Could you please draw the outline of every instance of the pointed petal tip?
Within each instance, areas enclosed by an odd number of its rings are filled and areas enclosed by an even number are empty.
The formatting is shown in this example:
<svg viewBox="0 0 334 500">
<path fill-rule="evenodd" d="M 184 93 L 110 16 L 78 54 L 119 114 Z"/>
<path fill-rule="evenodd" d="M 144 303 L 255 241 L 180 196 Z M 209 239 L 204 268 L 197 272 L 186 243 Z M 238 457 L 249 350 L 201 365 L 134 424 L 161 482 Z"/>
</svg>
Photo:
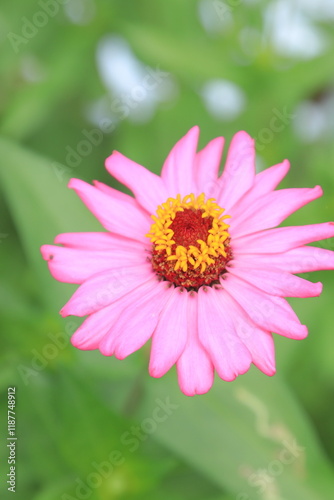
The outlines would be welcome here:
<svg viewBox="0 0 334 500">
<path fill-rule="evenodd" d="M 196 125 L 192 127 L 188 132 L 188 134 L 199 135 L 200 133 L 200 129 L 198 125 Z"/>
<path fill-rule="evenodd" d="M 205 146 L 204 150 L 207 150 L 207 154 L 210 153 L 210 155 L 212 154 L 216 155 L 219 159 L 218 163 L 220 163 L 223 150 L 225 143 L 225 138 L 222 136 L 218 136 L 213 139 Z"/>
<path fill-rule="evenodd" d="M 281 162 L 280 167 L 281 165 L 282 176 L 279 182 L 285 178 L 290 170 L 290 165 L 291 167 L 290 161 L 287 159 L 285 159 Z"/>
<path fill-rule="evenodd" d="M 308 335 L 308 328 L 304 325 L 301 324 L 299 330 L 298 334 L 296 334 L 293 338 L 297 340 L 301 340 L 305 339 Z"/>
<path fill-rule="evenodd" d="M 179 144 L 183 146 L 186 144 L 193 144 L 194 148 L 196 149 L 198 144 L 200 129 L 198 125 L 195 125 L 179 140 L 177 144 Z"/>
<path fill-rule="evenodd" d="M 252 138 L 246 131 L 242 130 L 236 132 L 232 138 L 232 140 L 239 140 L 244 142 L 248 142 L 252 145 L 256 144 L 255 143 L 255 139 Z"/>
<path fill-rule="evenodd" d="M 265 359 L 261 359 L 261 361 L 257 360 L 253 361 L 254 366 L 262 373 L 267 376 L 271 377 L 275 375 L 276 373 L 276 368 L 275 359 L 273 360 Z"/>
<path fill-rule="evenodd" d="M 219 163 L 220 163 L 223 150 L 225 143 L 225 139 L 223 136 L 219 136 L 211 140 L 209 144 L 219 150 L 219 155 L 218 153 L 219 159 Z"/>
<path fill-rule="evenodd" d="M 308 328 L 304 325 L 299 323 L 294 325 L 292 331 L 287 330 L 284 334 L 280 333 L 279 334 L 279 335 L 283 335 L 284 337 L 289 338 L 295 340 L 301 340 L 305 339 L 308 335 Z"/>
<path fill-rule="evenodd" d="M 166 372 L 164 371 L 160 368 L 152 364 L 150 364 L 149 367 L 148 372 L 149 370 L 149 375 L 154 378 L 161 378 Z"/>
<path fill-rule="evenodd" d="M 74 184 L 75 186 L 75 181 L 78 179 L 74 178 L 71 178 L 68 183 L 67 186 L 68 188 L 73 189 Z"/>
<path fill-rule="evenodd" d="M 276 367 L 274 366 L 269 366 L 265 368 L 262 368 L 261 371 L 266 375 L 270 377 L 274 376 L 276 373 Z"/>
<path fill-rule="evenodd" d="M 284 159 L 281 163 L 281 164 L 285 171 L 283 178 L 286 176 L 290 169 L 290 165 L 291 165 L 289 160 L 288 159 Z"/>
<path fill-rule="evenodd" d="M 239 371 L 235 374 L 234 381 L 238 376 L 246 374 L 249 370 L 252 364 L 251 354 L 250 357 L 249 362 L 245 364 L 245 366 L 237 370 Z"/>
<path fill-rule="evenodd" d="M 80 340 L 82 341 L 76 339 L 76 335 L 74 333 L 70 340 L 71 343 L 73 347 L 74 347 L 81 350 L 93 350 L 90 348 L 85 347 L 85 341 Z"/>
<path fill-rule="evenodd" d="M 70 312 L 69 314 L 68 311 L 67 312 L 66 307 L 63 307 L 59 312 L 60 315 L 65 318 L 66 317 L 70 316 Z"/>
<path fill-rule="evenodd" d="M 256 368 L 266 375 L 270 377 L 274 376 L 276 373 L 276 363 L 274 355 L 272 359 L 261 359 L 261 360 L 260 364 L 258 361 L 253 362 L 253 363 L 256 367 Z"/>
<path fill-rule="evenodd" d="M 317 198 L 323 196 L 323 190 L 321 186 L 317 185 L 313 188 L 313 189 L 315 193 Z"/>
<path fill-rule="evenodd" d="M 209 392 L 212 387 L 214 381 L 214 377 L 212 372 L 212 378 L 206 381 L 202 380 L 203 381 L 199 380 L 196 382 L 192 380 L 186 380 L 178 378 L 179 387 L 182 393 L 188 397 L 192 397 L 198 395 L 203 395 Z"/>
<path fill-rule="evenodd" d="M 75 334 L 71 337 L 70 341 L 71 345 L 76 348 L 79 348 L 79 342 L 76 342 L 75 338 Z"/>
<path fill-rule="evenodd" d="M 200 129 L 198 125 L 195 125 L 178 141 L 180 144 L 184 144 L 188 142 L 188 140 L 192 143 L 196 145 L 198 144 L 199 137 L 200 133 Z"/>
<path fill-rule="evenodd" d="M 45 244 L 40 247 L 40 250 L 42 257 L 45 261 L 49 261 L 53 259 L 53 256 L 51 251 L 50 250 L 50 245 Z"/>
<path fill-rule="evenodd" d="M 84 184 L 89 184 L 80 179 L 76 178 L 71 178 L 68 183 L 67 186 L 68 188 L 73 189 L 75 190 L 80 188 Z"/>
<path fill-rule="evenodd" d="M 242 137 L 242 136 L 252 139 L 252 138 L 248 132 L 244 130 L 240 130 L 238 131 L 233 135 L 236 136 Z"/>
<path fill-rule="evenodd" d="M 116 150 L 113 150 L 111 154 L 105 160 L 105 164 L 104 162 L 105 167 L 108 171 L 112 168 L 113 164 L 113 163 L 117 158 L 125 156 L 123 154 Z"/>
<path fill-rule="evenodd" d="M 129 354 L 127 354 L 123 352 L 115 351 L 114 353 L 114 357 L 119 360 L 121 361 L 125 359 Z"/>
<path fill-rule="evenodd" d="M 314 284 L 316 289 L 315 293 L 316 295 L 314 296 L 320 296 L 323 290 L 323 284 L 322 282 L 318 282 Z"/>
<path fill-rule="evenodd" d="M 101 341 L 98 347 L 98 348 L 100 352 L 103 356 L 113 356 L 117 357 L 114 352 L 114 350 L 113 346 L 107 345 L 106 345 L 102 342 Z M 118 359 L 120 359 L 119 357 Z"/>
<path fill-rule="evenodd" d="M 57 244 L 62 244 L 62 240 L 66 233 L 61 233 L 57 235 L 56 236 L 54 239 L 54 243 Z"/>
<path fill-rule="evenodd" d="M 198 388 L 196 389 L 195 390 L 195 394 L 193 395 L 198 396 L 203 395 L 208 393 L 210 389 L 205 388 L 201 389 L 203 388 Z"/>
<path fill-rule="evenodd" d="M 116 337 L 107 350 L 110 354 L 113 354 L 115 358 L 119 360 L 123 360 L 138 350 L 140 348 L 134 349 L 133 346 Z"/>
<path fill-rule="evenodd" d="M 184 395 L 188 397 L 192 397 L 206 394 L 207 393 L 208 393 L 211 388 L 210 386 L 210 388 L 204 387 L 206 388 L 195 387 L 191 389 L 190 388 L 180 387 L 181 391 Z"/>
<path fill-rule="evenodd" d="M 218 375 L 221 379 L 222 380 L 226 382 L 232 382 L 237 378 L 238 374 L 234 373 L 233 375 L 228 375 L 224 373 L 225 374 L 219 374 L 219 373 L 217 370 Z"/>
</svg>

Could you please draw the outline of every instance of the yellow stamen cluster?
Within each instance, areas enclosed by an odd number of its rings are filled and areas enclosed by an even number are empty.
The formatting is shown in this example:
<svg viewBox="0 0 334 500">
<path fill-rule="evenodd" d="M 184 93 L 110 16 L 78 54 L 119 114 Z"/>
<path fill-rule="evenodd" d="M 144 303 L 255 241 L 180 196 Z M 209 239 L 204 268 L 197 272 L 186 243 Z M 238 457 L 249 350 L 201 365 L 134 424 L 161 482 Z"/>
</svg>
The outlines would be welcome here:
<svg viewBox="0 0 334 500">
<path fill-rule="evenodd" d="M 167 261 L 175 261 L 174 271 L 181 270 L 186 273 L 189 265 L 192 269 L 197 269 L 200 265 L 202 274 L 209 265 L 215 263 L 214 257 L 221 255 L 226 256 L 224 244 L 225 240 L 230 237 L 227 230 L 229 226 L 224 221 L 230 215 L 223 215 L 224 209 L 218 206 L 213 198 L 206 200 L 204 193 L 197 197 L 193 193 L 183 198 L 179 195 L 175 198 L 168 198 L 166 202 L 159 206 L 157 210 L 157 216 L 153 215 L 151 216 L 154 222 L 147 237 L 152 241 L 157 251 L 165 251 L 167 255 Z M 198 246 L 190 245 L 187 247 L 180 245 L 176 245 L 174 237 L 174 232 L 170 227 L 174 220 L 177 213 L 185 209 L 201 210 L 203 218 L 211 217 L 212 221 L 206 241 L 199 239 L 195 240 Z"/>
</svg>

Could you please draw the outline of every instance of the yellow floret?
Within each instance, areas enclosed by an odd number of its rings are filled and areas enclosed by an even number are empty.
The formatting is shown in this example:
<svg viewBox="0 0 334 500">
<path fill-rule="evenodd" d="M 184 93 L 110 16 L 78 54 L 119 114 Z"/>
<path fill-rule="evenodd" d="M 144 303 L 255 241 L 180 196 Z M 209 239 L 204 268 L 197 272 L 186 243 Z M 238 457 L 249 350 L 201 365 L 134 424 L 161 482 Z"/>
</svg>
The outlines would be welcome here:
<svg viewBox="0 0 334 500">
<path fill-rule="evenodd" d="M 188 268 L 196 269 L 201 265 L 201 273 L 205 272 L 207 266 L 215 262 L 213 258 L 222 255 L 226 257 L 224 243 L 229 236 L 228 230 L 229 226 L 224 220 L 230 217 L 229 215 L 223 215 L 224 209 L 219 206 L 213 198 L 206 200 L 204 193 L 196 197 L 192 192 L 183 198 L 178 194 L 176 198 L 168 198 L 166 202 L 159 206 L 157 210 L 157 215 L 151 215 L 154 222 L 151 227 L 150 232 L 146 235 L 156 247 L 157 251 L 166 251 L 168 256 L 166 261 L 175 261 L 174 271 L 178 271 L 180 268 L 183 272 L 187 272 Z M 170 227 L 175 217 L 177 212 L 192 208 L 202 211 L 202 217 L 213 217 L 212 226 L 210 230 L 206 241 L 198 240 L 199 248 L 191 244 L 188 249 L 181 245 L 177 245 L 172 254 L 172 246 L 176 244 L 173 238 L 174 232 Z"/>
</svg>

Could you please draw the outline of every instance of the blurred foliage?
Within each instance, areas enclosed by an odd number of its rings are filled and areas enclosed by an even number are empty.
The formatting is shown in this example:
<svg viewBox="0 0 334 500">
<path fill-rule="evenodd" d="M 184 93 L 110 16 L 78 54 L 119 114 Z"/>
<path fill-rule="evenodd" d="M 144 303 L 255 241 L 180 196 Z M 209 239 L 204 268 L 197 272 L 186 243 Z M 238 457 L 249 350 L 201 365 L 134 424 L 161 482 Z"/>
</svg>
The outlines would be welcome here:
<svg viewBox="0 0 334 500">
<path fill-rule="evenodd" d="M 0 134 L 0 211 L 0 304 L 2 340 L 0 382 L 2 406 L 0 428 L 1 436 L 7 436 L 6 397 L 7 386 L 17 386 L 17 433 L 18 437 L 17 498 L 40 500 L 72 499 L 181 500 L 324 500 L 332 498 L 334 481 L 331 464 L 334 459 L 333 394 L 333 274 L 317 272 L 311 279 L 325 282 L 321 298 L 291 301 L 302 322 L 309 326 L 309 338 L 300 343 L 276 337 L 278 374 L 271 379 L 253 369 L 231 385 L 218 380 L 209 395 L 190 399 L 179 393 L 174 370 L 161 381 L 148 378 L 146 349 L 121 362 L 94 352 L 79 352 L 69 345 L 69 338 L 79 323 L 78 318 L 60 319 L 57 313 L 76 287 L 54 282 L 40 256 L 39 245 L 52 242 L 58 232 L 98 230 L 99 225 L 66 185 L 68 178 L 97 179 L 121 188 L 103 169 L 104 160 L 114 148 L 159 174 L 163 161 L 173 144 L 195 123 L 201 127 L 200 145 L 221 134 L 229 140 L 237 130 L 244 129 L 257 139 L 259 170 L 289 157 L 293 168 L 282 186 L 297 187 L 323 185 L 324 197 L 290 217 L 288 224 L 314 223 L 333 219 L 334 162 L 333 83 L 334 33 L 327 17 L 308 20 L 326 38 L 325 48 L 313 57 L 284 54 L 274 44 L 268 17 L 273 5 L 284 2 L 253 1 L 127 0 L 29 0 L 14 2 L 2 0 L 0 10 Z M 124 108 L 125 94 L 108 84 L 98 61 L 102 45 L 113 36 L 126 42 L 144 70 L 165 72 L 153 93 L 164 89 L 165 95 L 152 102 L 148 115 L 139 100 Z M 206 107 L 202 93 L 205 83 L 225 79 L 242 91 L 246 103 L 233 118 L 213 115 Z M 169 398 L 175 407 L 166 420 L 136 438 L 132 432 L 146 421 L 151 422 L 155 409 Z M 298 444 L 290 464 L 282 463 L 282 453 L 294 442 Z M 89 134 L 91 147 L 73 161 L 73 151 L 78 152 Z M 3 437 L 0 452 L 7 473 L 7 451 Z M 9 497 L 6 483 L 1 481 L 1 498 Z M 300 17 L 303 2 L 292 1 Z M 119 98 L 123 103 L 123 114 L 115 112 Z M 119 452 L 117 465 L 111 463 L 114 450 Z M 322 247 L 333 249 L 333 241 L 324 241 Z M 303 119 L 305 106 L 314 112 Z M 311 133 L 317 122 L 323 132 Z M 111 65 L 111 74 L 121 70 Z"/>
</svg>

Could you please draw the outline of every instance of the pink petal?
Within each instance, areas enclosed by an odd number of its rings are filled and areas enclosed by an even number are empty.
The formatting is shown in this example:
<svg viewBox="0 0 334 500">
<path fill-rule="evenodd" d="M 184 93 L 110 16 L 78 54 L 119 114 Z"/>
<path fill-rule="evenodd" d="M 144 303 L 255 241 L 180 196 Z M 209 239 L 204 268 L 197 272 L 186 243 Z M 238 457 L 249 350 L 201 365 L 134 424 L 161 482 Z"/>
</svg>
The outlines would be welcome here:
<svg viewBox="0 0 334 500">
<path fill-rule="evenodd" d="M 308 332 L 306 326 L 300 324 L 299 320 L 290 306 L 285 300 L 279 297 L 271 296 L 250 285 L 244 281 L 228 273 L 226 279 L 221 280 L 221 284 L 226 290 L 241 306 L 256 325 L 265 330 L 277 333 L 284 336 L 295 339 L 301 339 L 306 337 Z"/>
<path fill-rule="evenodd" d="M 238 207 L 232 214 L 230 233 L 235 238 L 239 237 L 262 230 L 274 227 L 278 225 L 290 215 L 294 212 L 310 202 L 320 197 L 323 193 L 320 185 L 312 189 L 305 188 L 289 189 L 284 189 L 272 192 L 260 197 L 245 210 Z"/>
<path fill-rule="evenodd" d="M 104 271 L 91 277 L 80 286 L 65 305 L 59 313 L 64 317 L 70 315 L 83 316 L 90 314 L 114 302 L 147 281 L 151 280 L 152 276 L 156 277 L 149 262 L 147 264 L 131 268 L 131 270 L 120 267 L 119 269 L 110 271 Z"/>
<path fill-rule="evenodd" d="M 163 310 L 156 329 L 153 333 L 149 368 L 150 375 L 154 377 L 162 377 L 176 362 L 184 350 L 187 338 L 187 312 L 188 292 L 184 289 L 180 287 L 176 287 L 172 292 L 168 302 Z"/>
<path fill-rule="evenodd" d="M 93 184 L 98 190 L 115 199 L 130 205 L 140 212 L 146 218 L 148 215 L 147 211 L 138 203 L 136 199 L 131 196 L 109 186 L 101 182 L 94 180 Z"/>
<path fill-rule="evenodd" d="M 211 141 L 198 153 L 197 152 L 195 167 L 195 176 L 197 187 L 197 195 L 205 192 L 206 198 L 209 198 L 216 195 L 215 190 L 216 192 L 218 176 L 224 144 L 224 137 L 218 137 Z"/>
<path fill-rule="evenodd" d="M 75 233 L 63 233 L 56 236 L 54 243 L 63 245 L 70 248 L 78 248 L 90 250 L 110 250 L 116 248 L 130 248 L 136 251 L 141 251 L 144 247 L 142 243 L 125 237 L 112 234 L 108 232 L 79 232 Z"/>
<path fill-rule="evenodd" d="M 106 338 L 100 345 L 101 352 L 109 355 L 113 353 L 119 359 L 123 359 L 142 347 L 149 339 L 154 331 L 159 320 L 160 315 L 173 291 L 173 287 L 165 281 L 159 283 L 156 279 L 152 279 L 140 288 L 142 290 L 135 290 L 131 295 L 131 304 L 121 315 L 113 327 L 112 335 L 112 339 Z"/>
<path fill-rule="evenodd" d="M 226 292 L 222 289 L 214 289 L 210 287 L 201 287 L 198 292 L 198 299 L 199 303 L 198 314 L 199 339 L 202 344 L 209 354 L 216 370 L 218 374 L 223 380 L 230 381 L 234 380 L 239 374 L 243 374 L 249 369 L 252 359 L 248 350 L 237 336 L 233 320 L 226 305 L 225 298 Z"/>
<path fill-rule="evenodd" d="M 158 206 L 168 198 L 168 194 L 164 184 L 161 178 L 147 169 L 124 156 L 115 150 L 112 155 L 108 157 L 105 163 L 108 172 L 120 182 L 128 187 L 134 194 L 141 206 L 151 214 L 155 213 Z"/>
<path fill-rule="evenodd" d="M 320 282 L 316 283 L 311 282 L 284 271 L 280 270 L 249 267 L 236 265 L 228 267 L 228 271 L 232 274 L 244 280 L 267 293 L 283 297 L 304 297 L 302 298 L 319 296 L 322 291 L 322 285 Z"/>
<path fill-rule="evenodd" d="M 230 145 L 224 170 L 222 175 L 218 181 L 217 192 L 217 200 L 219 205 L 227 210 L 226 214 L 240 198 L 253 186 L 255 174 L 255 152 L 254 141 L 245 131 L 240 131 L 233 137 Z"/>
<path fill-rule="evenodd" d="M 73 335 L 71 341 L 74 346 L 84 350 L 100 348 L 101 352 L 105 355 L 109 355 L 113 354 L 108 347 L 114 342 L 116 335 L 116 330 L 113 326 L 120 316 L 127 313 L 127 309 L 132 307 L 133 303 L 137 302 L 141 297 L 145 295 L 151 286 L 155 287 L 157 283 L 156 279 L 153 277 L 150 282 L 142 285 L 125 296 L 108 306 L 90 315 Z"/>
<path fill-rule="evenodd" d="M 257 267 L 274 267 L 292 273 L 301 273 L 322 270 L 329 270 L 334 269 L 334 252 L 326 249 L 310 246 L 305 246 L 288 251 L 284 253 L 272 254 L 258 254 L 243 255 L 239 261 L 246 265 Z"/>
<path fill-rule="evenodd" d="M 283 162 L 266 169 L 256 175 L 253 187 L 239 200 L 238 204 L 231 213 L 242 213 L 255 203 L 257 203 L 258 199 L 264 195 L 273 191 L 278 185 L 288 172 L 290 165 L 287 159 L 283 161 Z"/>
<path fill-rule="evenodd" d="M 133 251 L 131 248 L 127 249 L 120 249 L 116 248 L 111 250 L 88 250 L 62 247 L 51 245 L 43 245 L 41 248 L 42 257 L 48 262 L 50 272 L 56 280 L 63 282 L 80 284 L 92 276 L 105 270 L 117 270 L 121 267 L 125 268 L 133 266 L 137 266 L 145 263 L 147 255 L 142 247 L 140 252 Z"/>
<path fill-rule="evenodd" d="M 236 257 L 242 254 L 251 254 L 282 253 L 302 245 L 332 237 L 334 236 L 334 222 L 327 222 L 327 223 L 299 226 L 292 226 L 272 229 L 233 239 L 231 246 Z"/>
<path fill-rule="evenodd" d="M 246 346 L 252 357 L 253 362 L 261 371 L 270 376 L 274 375 L 275 371 L 275 350 L 272 335 L 270 332 L 263 330 L 254 324 L 250 318 L 235 300 L 228 294 L 226 294 L 225 299 L 230 314 L 234 321 L 236 332 L 242 343 Z"/>
<path fill-rule="evenodd" d="M 194 193 L 196 189 L 195 180 L 195 173 L 196 151 L 199 133 L 199 128 L 195 126 L 180 140 L 178 141 L 169 154 L 162 168 L 161 176 L 166 185 L 169 196 L 174 197 L 179 194 L 183 197 L 191 193 Z"/>
<path fill-rule="evenodd" d="M 246 339 L 242 339 L 247 348 L 251 352 L 252 360 L 255 366 L 264 373 L 269 376 L 273 376 L 276 372 L 275 349 L 272 333 L 258 328 L 256 330 L 256 335 L 253 336 Z"/>
<path fill-rule="evenodd" d="M 72 345 L 83 350 L 88 350 L 97 349 L 102 340 L 108 333 L 119 316 L 122 312 L 124 299 L 120 299 L 112 304 L 99 310 L 88 317 L 73 335 L 71 339 Z"/>
<path fill-rule="evenodd" d="M 207 353 L 199 341 L 198 336 L 198 295 L 195 291 L 188 294 L 188 330 L 186 347 L 177 362 L 178 381 L 181 391 L 188 396 L 193 396 L 197 394 L 204 394 L 208 392 L 212 386 L 214 378 L 214 372 L 213 365 Z"/>
<path fill-rule="evenodd" d="M 253 194 L 257 193 L 257 196 L 263 195 L 272 191 L 277 187 L 287 174 L 290 167 L 290 162 L 286 158 L 283 162 L 266 169 L 256 175 L 255 179 L 254 186 L 251 191 Z"/>
<path fill-rule="evenodd" d="M 122 202 L 123 201 L 128 204 L 134 207 L 140 211 L 146 216 L 147 216 L 147 214 L 132 196 L 130 196 L 114 188 L 99 181 L 95 180 L 93 182 L 94 187 L 95 187 L 100 191 L 113 198 L 118 200 Z"/>
<path fill-rule="evenodd" d="M 149 216 L 146 217 L 142 211 L 134 206 L 131 197 L 121 199 L 110 196 L 93 186 L 78 179 L 71 179 L 69 183 L 69 187 L 75 190 L 78 195 L 106 229 L 124 236 L 147 243 L 147 238 L 145 237 L 150 227 L 151 222 Z"/>
</svg>

